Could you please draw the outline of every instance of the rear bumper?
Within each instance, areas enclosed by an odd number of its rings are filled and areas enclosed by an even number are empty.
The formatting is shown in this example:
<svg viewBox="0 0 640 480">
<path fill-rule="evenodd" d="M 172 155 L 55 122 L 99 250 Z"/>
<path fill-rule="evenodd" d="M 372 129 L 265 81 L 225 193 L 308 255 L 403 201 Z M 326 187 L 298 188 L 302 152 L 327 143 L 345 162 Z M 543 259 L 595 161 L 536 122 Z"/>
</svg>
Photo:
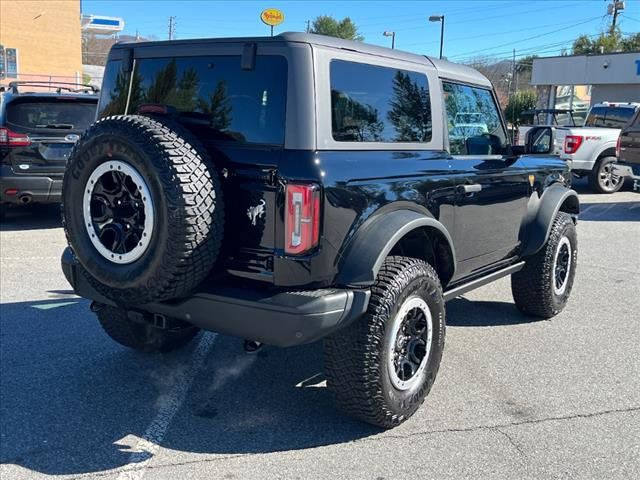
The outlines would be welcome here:
<svg viewBox="0 0 640 480">
<path fill-rule="evenodd" d="M 631 164 L 623 162 L 618 162 L 613 165 L 613 173 L 620 176 L 625 177 L 629 177 L 635 180 L 640 180 L 640 164 Z"/>
<path fill-rule="evenodd" d="M 563 154 L 565 155 L 560 155 L 562 159 L 566 160 L 572 171 L 592 171 L 595 164 L 595 161 L 591 160 L 586 160 L 574 159 L 569 155 Z"/>
<path fill-rule="evenodd" d="M 188 298 L 135 306 L 132 311 L 160 315 L 185 321 L 203 329 L 257 341 L 276 346 L 285 347 L 313 342 L 345 326 L 366 311 L 370 296 L 370 290 L 328 289 L 275 293 L 264 289 L 254 290 L 224 287 L 212 287 L 205 291 L 196 292 Z M 67 247 L 62 256 L 62 269 L 68 281 L 78 295 L 102 303 L 115 305 L 91 286 L 81 271 L 81 267 L 71 249 Z"/>
<path fill-rule="evenodd" d="M 44 176 L 34 176 L 18 175 L 14 174 L 10 166 L 3 166 L 0 169 L 0 202 L 5 203 L 9 203 L 18 205 L 30 203 L 59 203 L 61 200 L 62 182 L 62 177 Z M 10 191 L 17 190 L 16 194 Z M 7 194 L 7 189 L 12 193 Z"/>
</svg>

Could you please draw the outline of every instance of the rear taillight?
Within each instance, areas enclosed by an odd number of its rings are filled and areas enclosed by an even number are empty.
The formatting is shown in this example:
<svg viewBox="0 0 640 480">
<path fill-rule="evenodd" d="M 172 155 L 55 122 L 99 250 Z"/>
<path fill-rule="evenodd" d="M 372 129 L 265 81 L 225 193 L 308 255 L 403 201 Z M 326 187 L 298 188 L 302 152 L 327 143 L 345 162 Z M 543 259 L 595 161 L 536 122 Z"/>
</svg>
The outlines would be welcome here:
<svg viewBox="0 0 640 480">
<path fill-rule="evenodd" d="M 0 146 L 9 147 L 23 147 L 28 146 L 32 143 L 29 138 L 26 134 L 17 133 L 3 127 L 4 128 L 0 128 Z"/>
<path fill-rule="evenodd" d="M 565 137 L 564 144 L 564 152 L 567 154 L 572 154 L 576 152 L 579 148 L 583 140 L 583 136 L 569 135 Z"/>
<path fill-rule="evenodd" d="M 319 241 L 320 219 L 320 188 L 316 185 L 296 185 L 290 184 L 286 186 L 285 245 L 285 253 L 295 255 L 304 253 L 317 246 Z"/>
<path fill-rule="evenodd" d="M 621 157 L 621 135 L 619 135 L 616 145 L 616 156 L 619 160 Z"/>
</svg>

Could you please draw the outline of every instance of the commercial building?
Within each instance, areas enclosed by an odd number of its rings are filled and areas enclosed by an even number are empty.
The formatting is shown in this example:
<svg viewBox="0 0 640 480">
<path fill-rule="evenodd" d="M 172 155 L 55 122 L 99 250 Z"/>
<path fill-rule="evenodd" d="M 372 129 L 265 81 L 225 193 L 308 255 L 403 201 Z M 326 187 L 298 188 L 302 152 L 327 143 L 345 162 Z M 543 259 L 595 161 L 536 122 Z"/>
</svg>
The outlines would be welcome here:
<svg viewBox="0 0 640 480">
<path fill-rule="evenodd" d="M 2 0 L 0 4 L 0 82 L 5 83 L 12 80 L 50 80 L 76 82 L 82 80 L 82 46 L 80 4 L 80 0 Z"/>
<path fill-rule="evenodd" d="M 597 55 L 581 55 L 538 58 L 534 59 L 533 64 L 531 84 L 537 86 L 540 92 L 540 106 L 546 108 L 573 109 L 576 119 L 584 118 L 590 105 L 604 101 L 617 102 L 640 102 L 640 52 L 632 53 L 616 53 Z"/>
</svg>

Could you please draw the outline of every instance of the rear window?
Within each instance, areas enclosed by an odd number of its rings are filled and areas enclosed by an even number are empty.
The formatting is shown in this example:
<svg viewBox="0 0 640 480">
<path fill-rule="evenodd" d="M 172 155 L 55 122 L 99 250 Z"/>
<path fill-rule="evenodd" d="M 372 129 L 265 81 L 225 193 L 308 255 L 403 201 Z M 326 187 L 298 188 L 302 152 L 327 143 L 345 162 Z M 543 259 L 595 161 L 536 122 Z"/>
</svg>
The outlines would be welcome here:
<svg viewBox="0 0 640 480">
<path fill-rule="evenodd" d="M 7 124 L 15 128 L 34 130 L 59 130 L 82 131 L 89 127 L 94 120 L 97 107 L 96 103 L 86 102 L 79 100 L 63 100 L 57 99 L 47 100 L 40 99 L 26 101 L 22 100 L 12 102 L 7 105 L 6 118 Z"/>
<path fill-rule="evenodd" d="M 623 128 L 632 118 L 635 112 L 635 108 L 623 107 L 595 107 L 590 110 L 584 126 L 589 127 Z"/>
<path fill-rule="evenodd" d="M 283 145 L 284 141 L 286 108 L 287 62 L 285 57 L 278 55 L 257 55 L 254 69 L 242 69 L 240 56 L 202 56 L 194 57 L 137 59 L 133 77 L 130 81 L 132 88 L 127 112 L 134 115 L 144 104 L 163 105 L 176 112 L 181 122 L 207 138 L 232 142 Z M 127 97 L 126 88 L 129 82 L 117 64 L 113 64 L 106 75 L 100 116 L 124 112 Z"/>
<path fill-rule="evenodd" d="M 332 133 L 334 141 L 351 142 L 427 142 L 431 140 L 432 126 L 430 97 L 427 78 L 425 74 L 393 68 L 384 67 L 338 60 L 333 60 L 330 67 L 332 126 Z"/>
</svg>

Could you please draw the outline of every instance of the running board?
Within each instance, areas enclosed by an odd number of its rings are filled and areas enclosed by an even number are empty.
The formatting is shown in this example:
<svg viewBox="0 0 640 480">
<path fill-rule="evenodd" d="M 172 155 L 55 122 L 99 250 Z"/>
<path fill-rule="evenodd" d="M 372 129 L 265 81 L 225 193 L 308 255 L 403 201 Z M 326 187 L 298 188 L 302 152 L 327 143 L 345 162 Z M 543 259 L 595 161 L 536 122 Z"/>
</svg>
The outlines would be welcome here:
<svg viewBox="0 0 640 480">
<path fill-rule="evenodd" d="M 523 268 L 525 262 L 523 261 L 499 270 L 485 276 L 476 279 L 467 283 L 446 291 L 444 293 L 444 300 L 448 301 L 453 299 L 475 289 L 483 286 L 503 277 L 519 271 Z"/>
</svg>

